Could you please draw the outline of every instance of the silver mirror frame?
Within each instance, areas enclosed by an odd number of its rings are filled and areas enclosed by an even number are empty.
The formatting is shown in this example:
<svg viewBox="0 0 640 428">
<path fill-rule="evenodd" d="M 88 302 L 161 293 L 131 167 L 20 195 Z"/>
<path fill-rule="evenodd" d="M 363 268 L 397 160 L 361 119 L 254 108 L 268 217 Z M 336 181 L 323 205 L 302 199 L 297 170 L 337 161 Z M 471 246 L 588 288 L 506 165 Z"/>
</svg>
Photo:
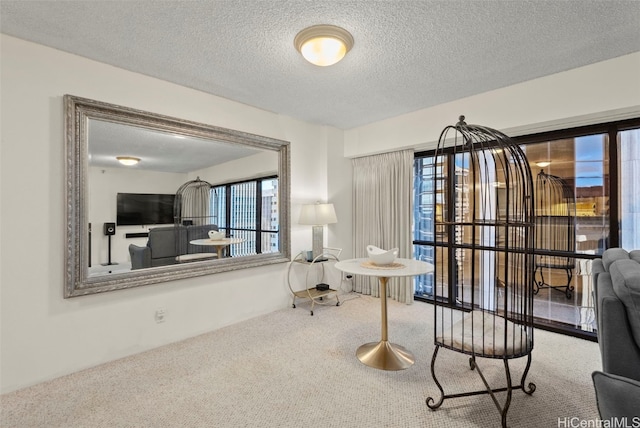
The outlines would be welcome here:
<svg viewBox="0 0 640 428">
<path fill-rule="evenodd" d="M 66 265 L 64 295 L 67 298 L 141 286 L 223 272 L 256 267 L 290 261 L 290 161 L 289 142 L 166 116 L 65 94 L 64 99 L 65 114 L 66 176 L 66 237 L 65 260 Z M 88 237 L 85 226 L 88 222 L 88 119 L 96 119 L 207 139 L 278 152 L 279 202 L 279 252 L 218 260 L 173 265 L 113 274 L 108 276 L 88 277 Z"/>
</svg>

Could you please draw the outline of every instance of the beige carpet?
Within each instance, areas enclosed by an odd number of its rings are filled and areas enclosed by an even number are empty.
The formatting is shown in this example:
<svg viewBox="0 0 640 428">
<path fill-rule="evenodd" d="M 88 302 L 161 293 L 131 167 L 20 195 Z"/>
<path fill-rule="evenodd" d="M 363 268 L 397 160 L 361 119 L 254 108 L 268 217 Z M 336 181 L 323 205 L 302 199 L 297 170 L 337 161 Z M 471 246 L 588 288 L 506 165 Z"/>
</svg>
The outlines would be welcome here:
<svg viewBox="0 0 640 428">
<path fill-rule="evenodd" d="M 5 427 L 289 427 L 500 427 L 500 416 L 488 395 L 446 400 L 440 410 L 430 411 L 424 403 L 427 396 L 440 397 L 428 371 L 433 350 L 433 305 L 417 302 L 410 306 L 389 301 L 389 339 L 415 352 L 416 364 L 407 370 L 395 372 L 380 371 L 361 364 L 354 355 L 359 344 L 380 340 L 380 299 L 348 294 L 342 306 L 317 306 L 313 317 L 308 314 L 309 304 L 302 303 L 295 309 L 288 308 L 171 345 L 126 358 L 1 396 L 0 426 Z M 559 418 L 597 419 L 597 412 L 590 374 L 601 366 L 597 343 L 536 330 L 532 365 L 528 379 L 537 385 L 537 391 L 531 396 L 515 390 L 507 420 L 511 427 L 557 427 Z M 469 368 L 466 356 L 443 349 L 438 353 L 437 373 L 447 394 L 482 388 L 480 377 Z M 479 364 L 488 381 L 503 387 L 504 373 L 502 361 L 479 359 Z M 518 380 L 525 362 L 524 358 L 512 361 L 514 379 Z"/>
</svg>

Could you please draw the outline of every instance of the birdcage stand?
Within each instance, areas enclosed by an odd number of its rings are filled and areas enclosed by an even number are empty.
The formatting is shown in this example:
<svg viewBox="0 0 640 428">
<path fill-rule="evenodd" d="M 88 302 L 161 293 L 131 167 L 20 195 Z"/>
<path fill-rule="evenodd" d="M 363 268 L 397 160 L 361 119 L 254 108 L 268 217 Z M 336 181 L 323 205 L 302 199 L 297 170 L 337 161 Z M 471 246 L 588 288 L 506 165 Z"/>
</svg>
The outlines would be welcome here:
<svg viewBox="0 0 640 428">
<path fill-rule="evenodd" d="M 470 370 L 476 370 L 486 388 L 485 390 L 479 390 L 467 392 L 451 394 L 445 394 L 442 386 L 438 380 L 435 373 L 435 364 L 439 350 L 441 346 L 437 345 L 434 351 L 431 362 L 431 371 L 432 377 L 440 392 L 440 398 L 436 403 L 433 397 L 427 397 L 426 402 L 427 406 L 432 410 L 439 408 L 443 403 L 445 399 L 465 397 L 485 394 L 489 394 L 501 415 L 502 427 L 506 427 L 506 419 L 512 396 L 512 391 L 519 389 L 531 396 L 536 389 L 536 385 L 530 381 L 525 388 L 526 379 L 531 363 L 531 354 L 527 354 L 527 363 L 520 380 L 520 384 L 512 385 L 511 373 L 507 358 L 502 358 L 504 364 L 507 387 L 491 388 L 478 365 L 475 357 L 471 356 L 469 359 Z M 495 393 L 507 391 L 507 395 L 504 404 L 501 404 L 495 394 Z"/>
<path fill-rule="evenodd" d="M 538 294 L 540 290 L 545 288 L 564 293 L 567 299 L 571 299 L 575 286 L 570 285 L 573 275 L 573 266 L 563 265 L 557 265 L 549 263 L 537 263 L 535 270 L 535 278 L 540 277 L 540 280 L 534 279 L 534 294 Z M 544 268 L 564 270 L 566 272 L 567 280 L 566 285 L 552 285 L 546 282 L 544 275 Z"/>
</svg>

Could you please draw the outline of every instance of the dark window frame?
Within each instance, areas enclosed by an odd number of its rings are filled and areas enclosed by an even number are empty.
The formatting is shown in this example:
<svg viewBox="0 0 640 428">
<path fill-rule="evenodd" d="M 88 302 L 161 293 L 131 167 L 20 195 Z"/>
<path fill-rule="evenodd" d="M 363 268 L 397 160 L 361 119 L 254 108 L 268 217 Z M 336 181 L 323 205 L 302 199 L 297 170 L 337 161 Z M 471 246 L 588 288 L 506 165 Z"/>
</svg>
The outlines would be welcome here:
<svg viewBox="0 0 640 428">
<path fill-rule="evenodd" d="M 242 231 L 255 232 L 255 248 L 256 254 L 262 254 L 262 233 L 270 233 L 279 234 L 279 229 L 264 229 L 262 226 L 262 184 L 264 181 L 276 179 L 279 184 L 279 179 L 278 175 L 269 175 L 259 177 L 211 185 L 211 189 L 220 188 L 224 188 L 225 200 L 225 225 L 218 225 L 220 230 L 225 230 L 228 235 L 235 231 Z M 251 229 L 245 228 L 234 228 L 229 226 L 232 222 L 231 218 L 233 201 L 231 199 L 232 192 L 231 190 L 233 186 L 247 183 L 256 183 L 255 210 L 255 223 L 256 227 Z"/>
</svg>

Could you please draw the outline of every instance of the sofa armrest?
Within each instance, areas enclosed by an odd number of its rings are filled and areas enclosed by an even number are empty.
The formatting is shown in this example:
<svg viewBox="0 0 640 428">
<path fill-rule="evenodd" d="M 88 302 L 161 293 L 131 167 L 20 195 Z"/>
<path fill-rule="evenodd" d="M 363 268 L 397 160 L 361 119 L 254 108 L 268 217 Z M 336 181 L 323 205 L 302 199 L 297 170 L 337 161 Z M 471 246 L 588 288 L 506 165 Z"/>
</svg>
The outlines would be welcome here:
<svg viewBox="0 0 640 428">
<path fill-rule="evenodd" d="M 595 307 L 594 309 L 596 317 L 596 324 L 598 321 L 598 309 L 597 305 L 598 297 L 597 292 L 598 276 L 605 271 L 604 265 L 602 259 L 593 259 L 591 268 L 592 282 L 592 296 Z"/>
<path fill-rule="evenodd" d="M 597 406 L 601 419 L 606 420 L 620 419 L 627 416 L 627 426 L 636 426 L 632 423 L 640 423 L 640 411 L 640 381 L 629 379 L 621 376 L 595 371 L 592 375 L 596 397 Z"/>
<path fill-rule="evenodd" d="M 129 252 L 131 260 L 132 266 L 132 270 L 151 267 L 151 249 L 148 247 L 141 247 L 134 244 L 129 244 Z"/>
<path fill-rule="evenodd" d="M 626 308 L 613 291 L 612 281 L 609 273 L 605 272 L 599 274 L 597 287 L 598 327 L 598 340 L 602 358 L 603 372 L 618 375 L 640 381 L 640 349 L 636 346 L 626 312 Z"/>
</svg>

